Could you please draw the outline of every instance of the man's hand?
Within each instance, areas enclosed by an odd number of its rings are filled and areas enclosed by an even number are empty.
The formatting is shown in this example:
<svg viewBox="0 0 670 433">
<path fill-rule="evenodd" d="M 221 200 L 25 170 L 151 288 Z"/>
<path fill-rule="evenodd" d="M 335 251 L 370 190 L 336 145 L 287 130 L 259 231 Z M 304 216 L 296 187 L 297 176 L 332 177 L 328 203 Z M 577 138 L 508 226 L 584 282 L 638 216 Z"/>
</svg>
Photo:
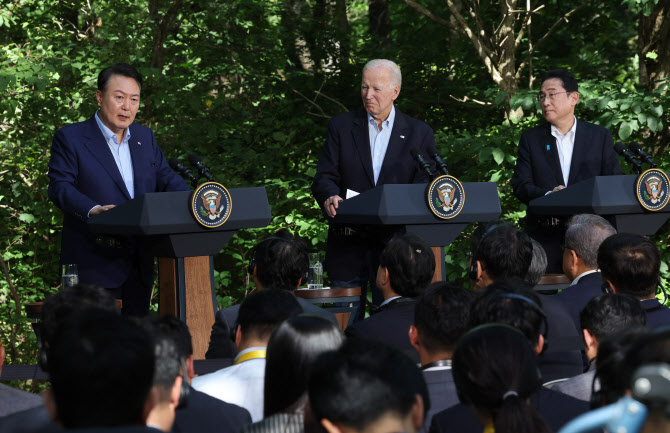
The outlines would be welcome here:
<svg viewBox="0 0 670 433">
<path fill-rule="evenodd" d="M 335 195 L 330 197 L 324 202 L 324 208 L 326 211 L 327 215 L 331 218 L 333 218 L 336 214 L 336 210 L 339 206 L 339 202 L 343 201 L 343 200 L 339 195 Z"/>
<path fill-rule="evenodd" d="M 551 192 L 556 192 L 566 188 L 566 187 L 562 185 L 558 185 L 558 186 L 554 188 Z"/>
<path fill-rule="evenodd" d="M 89 217 L 92 216 L 99 214 L 115 207 L 115 205 L 106 205 L 102 206 L 97 206 L 90 210 Z"/>
</svg>

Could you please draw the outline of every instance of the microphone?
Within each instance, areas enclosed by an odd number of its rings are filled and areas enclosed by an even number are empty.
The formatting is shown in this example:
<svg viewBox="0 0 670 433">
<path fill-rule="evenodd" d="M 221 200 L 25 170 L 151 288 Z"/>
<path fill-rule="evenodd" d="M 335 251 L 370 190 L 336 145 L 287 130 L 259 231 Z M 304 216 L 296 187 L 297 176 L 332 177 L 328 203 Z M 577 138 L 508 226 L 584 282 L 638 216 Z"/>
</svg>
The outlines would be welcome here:
<svg viewBox="0 0 670 433">
<path fill-rule="evenodd" d="M 656 168 L 657 164 L 653 160 L 650 154 L 644 151 L 644 150 L 640 144 L 636 142 L 632 142 L 627 147 L 635 154 L 639 156 L 643 163 L 647 164 L 652 168 Z"/>
<path fill-rule="evenodd" d="M 209 182 L 214 180 L 208 168 L 197 155 L 191 154 L 189 157 L 189 161 L 193 167 L 197 169 L 199 176 L 206 178 Z"/>
<path fill-rule="evenodd" d="M 410 151 L 411 154 L 416 161 L 418 161 L 421 166 L 428 174 L 430 179 L 432 180 L 433 178 L 433 174 L 431 170 L 430 165 L 424 158 L 422 154 L 419 153 L 416 147 L 412 147 Z"/>
<path fill-rule="evenodd" d="M 614 144 L 614 149 L 618 154 L 623 156 L 626 161 L 633 166 L 634 171 L 639 174 L 641 173 L 642 169 L 642 165 L 640 161 L 632 154 L 626 149 L 623 143 L 618 142 Z"/>
<path fill-rule="evenodd" d="M 429 153 L 433 158 L 436 162 L 440 169 L 444 175 L 449 175 L 446 162 L 443 160 L 441 158 L 436 147 L 432 144 L 429 144 L 427 149 Z"/>
<path fill-rule="evenodd" d="M 170 158 L 169 163 L 170 167 L 178 174 L 183 177 L 191 181 L 193 188 L 196 188 L 198 183 L 192 172 L 189 168 L 185 166 L 176 158 Z"/>
</svg>

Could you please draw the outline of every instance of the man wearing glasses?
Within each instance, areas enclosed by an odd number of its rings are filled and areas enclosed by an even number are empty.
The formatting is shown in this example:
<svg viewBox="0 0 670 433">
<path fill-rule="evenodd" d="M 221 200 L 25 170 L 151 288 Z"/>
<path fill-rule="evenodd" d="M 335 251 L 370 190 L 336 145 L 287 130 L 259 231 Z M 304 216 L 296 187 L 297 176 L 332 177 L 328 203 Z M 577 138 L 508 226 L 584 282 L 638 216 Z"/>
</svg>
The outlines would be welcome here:
<svg viewBox="0 0 670 433">
<path fill-rule="evenodd" d="M 608 129 L 597 125 L 577 120 L 574 114 L 575 107 L 579 101 L 578 84 L 573 74 L 563 69 L 556 69 L 545 74 L 538 98 L 546 123 L 524 132 L 520 140 L 516 165 L 512 179 L 512 184 L 515 196 L 526 205 L 533 199 L 558 191 L 581 181 L 597 176 L 622 174 L 618 159 L 613 147 L 612 136 Z M 558 219 L 528 215 L 526 231 L 545 247 L 548 258 L 548 273 L 561 272 L 561 259 L 560 242 L 565 229 L 563 223 Z"/>
</svg>

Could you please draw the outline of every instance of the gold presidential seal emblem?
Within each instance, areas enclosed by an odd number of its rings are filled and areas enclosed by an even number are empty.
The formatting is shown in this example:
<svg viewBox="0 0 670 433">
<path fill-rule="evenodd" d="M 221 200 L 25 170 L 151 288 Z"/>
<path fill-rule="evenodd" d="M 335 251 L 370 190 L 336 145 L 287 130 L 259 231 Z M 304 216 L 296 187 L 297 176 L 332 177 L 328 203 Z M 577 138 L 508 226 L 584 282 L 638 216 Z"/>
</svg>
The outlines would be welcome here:
<svg viewBox="0 0 670 433">
<path fill-rule="evenodd" d="M 663 209 L 667 204 L 670 198 L 669 194 L 670 190 L 670 184 L 667 174 L 658 169 L 653 168 L 644 172 L 638 177 L 636 187 L 636 196 L 641 205 L 646 209 L 652 211 L 657 211 Z"/>
<path fill-rule="evenodd" d="M 463 207 L 465 198 L 464 190 L 462 185 L 455 177 L 448 175 L 442 175 L 433 180 L 429 186 L 427 196 L 428 206 L 432 213 L 439 218 L 444 219 L 449 219 L 458 215 L 461 211 Z"/>
<path fill-rule="evenodd" d="M 206 182 L 199 186 L 192 194 L 190 202 L 191 212 L 193 216 L 200 225 L 210 228 L 217 227 L 225 223 L 230 215 L 232 204 L 230 194 L 224 186 L 215 182 Z"/>
</svg>

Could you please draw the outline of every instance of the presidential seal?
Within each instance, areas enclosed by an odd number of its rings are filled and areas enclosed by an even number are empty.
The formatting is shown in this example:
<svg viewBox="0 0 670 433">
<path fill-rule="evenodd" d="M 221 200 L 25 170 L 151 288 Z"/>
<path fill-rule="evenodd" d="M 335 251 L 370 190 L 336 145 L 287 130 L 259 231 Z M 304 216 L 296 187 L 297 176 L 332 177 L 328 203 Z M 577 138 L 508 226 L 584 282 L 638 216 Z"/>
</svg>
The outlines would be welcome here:
<svg viewBox="0 0 670 433">
<path fill-rule="evenodd" d="M 225 223 L 230 215 L 232 204 L 230 194 L 224 186 L 215 182 L 206 182 L 201 185 L 193 192 L 190 202 L 191 212 L 196 221 L 202 226 L 210 228 L 217 227 Z"/>
<path fill-rule="evenodd" d="M 669 194 L 670 188 L 670 183 L 666 173 L 658 169 L 653 168 L 644 172 L 638 177 L 636 187 L 636 196 L 641 205 L 646 209 L 652 211 L 657 211 L 663 209 L 667 204 L 670 198 Z"/>
<path fill-rule="evenodd" d="M 427 196 L 428 206 L 432 213 L 439 218 L 444 219 L 449 219 L 458 215 L 463 208 L 465 196 L 463 186 L 455 177 L 448 175 L 442 175 L 434 180 L 429 186 Z"/>
</svg>

